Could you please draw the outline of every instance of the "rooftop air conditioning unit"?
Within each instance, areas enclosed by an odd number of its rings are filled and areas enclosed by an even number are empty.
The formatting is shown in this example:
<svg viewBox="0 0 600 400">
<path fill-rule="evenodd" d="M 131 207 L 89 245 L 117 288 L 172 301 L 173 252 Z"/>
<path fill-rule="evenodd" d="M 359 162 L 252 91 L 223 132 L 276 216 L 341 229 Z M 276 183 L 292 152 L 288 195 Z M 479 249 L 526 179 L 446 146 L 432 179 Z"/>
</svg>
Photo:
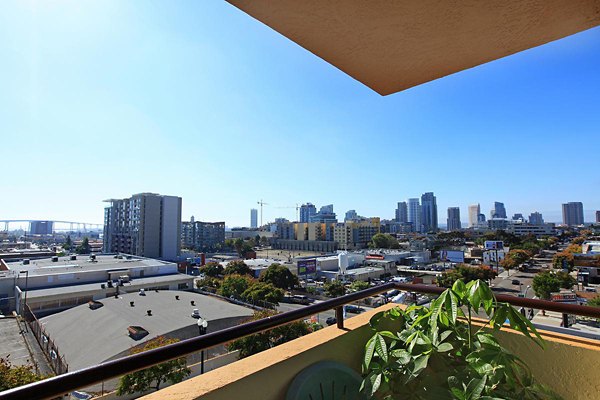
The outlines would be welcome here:
<svg viewBox="0 0 600 400">
<path fill-rule="evenodd" d="M 29 265 L 30 263 L 30 259 L 23 259 L 22 263 L 24 264 L 22 265 Z"/>
<path fill-rule="evenodd" d="M 141 296 L 145 296 L 146 294 L 145 295 L 145 291 L 143 288 L 139 290 L 139 295 Z"/>
<path fill-rule="evenodd" d="M 200 316 L 199 309 L 193 309 L 192 317 L 195 318 L 200 318 Z"/>
</svg>

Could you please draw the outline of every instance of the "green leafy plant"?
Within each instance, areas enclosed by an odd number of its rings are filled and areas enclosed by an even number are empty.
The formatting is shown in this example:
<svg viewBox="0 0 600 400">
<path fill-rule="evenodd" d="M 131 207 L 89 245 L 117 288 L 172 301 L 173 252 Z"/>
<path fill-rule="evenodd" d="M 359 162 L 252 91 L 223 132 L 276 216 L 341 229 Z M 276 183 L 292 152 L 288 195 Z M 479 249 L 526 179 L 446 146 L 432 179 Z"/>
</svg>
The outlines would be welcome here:
<svg viewBox="0 0 600 400">
<path fill-rule="evenodd" d="M 519 358 L 503 347 L 493 335 L 507 320 L 512 328 L 522 333 L 543 348 L 542 339 L 529 320 L 507 303 L 498 302 L 485 282 L 477 279 L 466 284 L 461 280 L 457 280 L 452 287 L 446 290 L 431 303 L 431 307 L 412 306 L 405 309 L 397 308 L 375 314 L 369 322 L 375 333 L 366 343 L 363 370 L 364 377 L 361 390 L 374 398 L 395 399 L 429 399 L 484 400 L 501 399 L 538 400 L 561 399 L 551 390 L 536 383 L 527 365 Z M 485 314 L 488 321 L 484 324 L 473 324 L 473 315 Z"/>
</svg>

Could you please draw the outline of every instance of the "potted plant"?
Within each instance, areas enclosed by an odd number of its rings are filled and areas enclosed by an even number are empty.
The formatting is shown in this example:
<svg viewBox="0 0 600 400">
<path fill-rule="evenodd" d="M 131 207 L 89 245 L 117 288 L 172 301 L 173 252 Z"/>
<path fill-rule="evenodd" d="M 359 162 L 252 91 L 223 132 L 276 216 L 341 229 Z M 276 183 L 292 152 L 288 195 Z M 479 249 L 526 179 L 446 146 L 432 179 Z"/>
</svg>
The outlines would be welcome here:
<svg viewBox="0 0 600 400">
<path fill-rule="evenodd" d="M 525 335 L 542 348 L 544 344 L 540 336 L 529 320 L 508 303 L 498 302 L 485 282 L 478 280 L 466 284 L 458 279 L 453 285 L 432 302 L 430 307 L 410 306 L 404 310 L 398 307 L 378 313 L 371 318 L 370 325 L 374 333 L 365 346 L 361 391 L 371 397 L 389 399 L 446 399 L 468 400 L 516 399 L 523 400 L 561 399 L 551 389 L 536 382 L 526 364 L 502 346 L 493 334 L 508 320 L 511 327 Z M 486 323 L 473 322 L 473 316 L 480 313 L 488 318 Z"/>
</svg>

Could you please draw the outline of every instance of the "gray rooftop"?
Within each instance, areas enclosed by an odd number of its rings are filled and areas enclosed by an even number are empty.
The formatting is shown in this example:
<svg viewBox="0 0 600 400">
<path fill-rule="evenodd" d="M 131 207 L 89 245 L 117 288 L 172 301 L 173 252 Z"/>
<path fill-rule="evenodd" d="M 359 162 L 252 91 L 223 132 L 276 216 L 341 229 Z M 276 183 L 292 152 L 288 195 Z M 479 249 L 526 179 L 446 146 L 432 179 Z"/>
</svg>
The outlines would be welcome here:
<svg viewBox="0 0 600 400">
<path fill-rule="evenodd" d="M 24 265 L 22 261 L 6 262 L 9 269 L 17 272 L 24 271 L 29 271 L 29 275 L 48 275 L 52 274 L 99 270 L 123 269 L 148 266 L 146 267 L 165 265 L 173 265 L 171 263 L 158 260 L 138 257 L 133 257 L 129 259 L 124 258 L 120 259 L 112 255 L 97 255 L 95 262 L 91 261 L 88 255 L 77 255 L 77 260 L 71 260 L 69 256 L 58 257 L 58 262 L 53 262 L 51 258 L 47 258 L 31 260 L 29 265 Z"/>
<path fill-rule="evenodd" d="M 184 328 L 197 326 L 197 320 L 191 316 L 194 309 L 198 309 L 203 318 L 210 322 L 236 317 L 248 317 L 254 314 L 251 309 L 223 301 L 216 298 L 192 292 L 172 291 L 150 291 L 144 296 L 134 293 L 124 295 L 116 299 L 114 297 L 102 299 L 103 306 L 95 310 L 90 309 L 88 305 L 82 305 L 44 318 L 40 320 L 48 334 L 56 344 L 59 350 L 65 357 L 71 371 L 103 362 L 129 349 L 153 338 Z M 150 333 L 143 339 L 136 341 L 127 334 L 127 326 L 141 326 Z M 152 316 L 147 315 L 146 310 L 152 310 Z M 130 301 L 134 301 L 136 306 L 130 307 Z M 177 294 L 181 300 L 174 299 Z M 190 305 L 193 299 L 195 306 Z"/>
</svg>

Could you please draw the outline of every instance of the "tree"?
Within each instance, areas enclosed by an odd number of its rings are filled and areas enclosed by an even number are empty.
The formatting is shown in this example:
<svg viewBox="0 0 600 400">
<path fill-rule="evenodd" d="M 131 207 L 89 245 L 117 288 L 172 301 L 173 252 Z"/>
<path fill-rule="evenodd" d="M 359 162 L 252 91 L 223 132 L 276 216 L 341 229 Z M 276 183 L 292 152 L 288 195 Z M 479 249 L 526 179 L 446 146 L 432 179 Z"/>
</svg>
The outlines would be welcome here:
<svg viewBox="0 0 600 400">
<path fill-rule="evenodd" d="M 72 241 L 70 237 L 70 235 L 67 235 L 65 242 L 62 247 L 66 250 L 71 250 L 72 246 L 73 246 Z"/>
<path fill-rule="evenodd" d="M 241 260 L 237 260 L 229 262 L 223 272 L 224 275 L 232 275 L 232 274 L 253 276 L 253 270 L 249 267 Z"/>
<path fill-rule="evenodd" d="M 587 301 L 587 305 L 589 306 L 596 307 L 600 307 L 600 296 L 597 296 Z"/>
<path fill-rule="evenodd" d="M 550 271 L 545 271 L 536 275 L 533 280 L 532 285 L 534 291 L 539 298 L 544 299 L 550 299 L 551 293 L 560 291 L 561 285 L 561 281 L 556 275 L 556 274 Z"/>
<path fill-rule="evenodd" d="M 269 283 L 259 282 L 255 282 L 246 289 L 241 295 L 244 300 L 255 303 L 258 302 L 267 302 L 277 304 L 283 299 L 284 295 L 284 291 L 276 287 Z"/>
<path fill-rule="evenodd" d="M 524 250 L 517 249 L 515 250 L 511 249 L 508 254 L 506 254 L 505 258 L 501 260 L 500 265 L 507 270 L 513 269 L 517 268 L 531 258 L 531 254 Z"/>
<path fill-rule="evenodd" d="M 275 263 L 270 265 L 260 278 L 260 281 L 272 284 L 276 287 L 282 289 L 287 289 L 292 288 L 300 284 L 297 276 L 295 275 L 286 267 L 277 263 Z"/>
<path fill-rule="evenodd" d="M 28 384 L 43 379 L 43 377 L 33 372 L 33 366 L 29 365 L 25 365 L 13 366 L 9 359 L 10 355 L 5 358 L 0 358 L 0 392 L 6 390 Z"/>
<path fill-rule="evenodd" d="M 238 339 L 230 343 L 227 347 L 229 351 L 239 350 L 241 359 L 278 345 L 305 335 L 312 331 L 310 325 L 303 321 L 296 321 L 270 330 Z M 251 319 L 245 322 L 249 322 L 267 318 L 276 314 L 274 311 L 256 311 Z"/>
<path fill-rule="evenodd" d="M 560 283 L 560 287 L 566 289 L 570 289 L 577 283 L 576 279 L 571 276 L 568 272 L 562 271 L 557 271 L 555 274 Z"/>
<path fill-rule="evenodd" d="M 128 374 L 121 378 L 116 392 L 119 396 L 127 394 L 132 394 L 145 391 L 152 388 L 158 391 L 162 383 L 168 382 L 172 384 L 180 382 L 192 372 L 187 366 L 187 362 L 185 356 L 177 359 L 165 362 L 146 369 Z M 147 342 L 142 346 L 131 349 L 131 354 L 139 353 L 174 343 L 180 340 L 159 336 Z"/>
<path fill-rule="evenodd" d="M 489 282 L 497 276 L 497 274 L 493 269 L 486 265 L 477 266 L 473 267 L 465 264 L 458 264 L 454 269 L 444 272 L 437 280 L 438 285 L 442 287 L 451 287 L 455 281 L 460 279 L 465 283 L 476 280 L 481 280 Z"/>
<path fill-rule="evenodd" d="M 374 248 L 395 249 L 399 248 L 399 244 L 397 239 L 391 235 L 382 233 L 376 233 L 372 238 L 370 244 L 369 242 L 369 247 Z"/>
<path fill-rule="evenodd" d="M 336 297 L 341 296 L 345 294 L 345 287 L 342 282 L 338 281 L 339 280 L 335 280 L 333 281 L 325 284 L 324 287 L 325 293 L 330 297 Z"/>
<path fill-rule="evenodd" d="M 244 275 L 239 275 L 235 274 L 225 276 L 217 293 L 225 297 L 232 297 L 237 299 L 241 298 L 243 293 L 254 283 L 254 279 L 248 276 Z"/>
<path fill-rule="evenodd" d="M 351 285 L 351 289 L 358 291 L 364 290 L 370 287 L 369 283 L 362 281 L 353 281 Z"/>
<path fill-rule="evenodd" d="M 566 268 L 570 271 L 572 271 L 574 267 L 574 254 L 582 252 L 582 246 L 575 244 L 571 244 L 564 250 L 555 254 L 552 261 L 553 267 L 559 269 Z"/>
<path fill-rule="evenodd" d="M 218 263 L 214 262 L 210 262 L 205 265 L 199 268 L 199 272 L 205 275 L 206 276 L 213 277 L 217 277 L 223 274 L 224 268 Z"/>
<path fill-rule="evenodd" d="M 91 248 L 89 244 L 89 240 L 88 237 L 84 237 L 81 244 L 76 247 L 76 250 L 75 250 L 77 254 L 88 254 L 91 252 Z"/>
<path fill-rule="evenodd" d="M 266 236 L 262 236 L 260 239 L 260 244 L 261 246 L 265 246 L 269 245 L 269 240 Z"/>
</svg>

